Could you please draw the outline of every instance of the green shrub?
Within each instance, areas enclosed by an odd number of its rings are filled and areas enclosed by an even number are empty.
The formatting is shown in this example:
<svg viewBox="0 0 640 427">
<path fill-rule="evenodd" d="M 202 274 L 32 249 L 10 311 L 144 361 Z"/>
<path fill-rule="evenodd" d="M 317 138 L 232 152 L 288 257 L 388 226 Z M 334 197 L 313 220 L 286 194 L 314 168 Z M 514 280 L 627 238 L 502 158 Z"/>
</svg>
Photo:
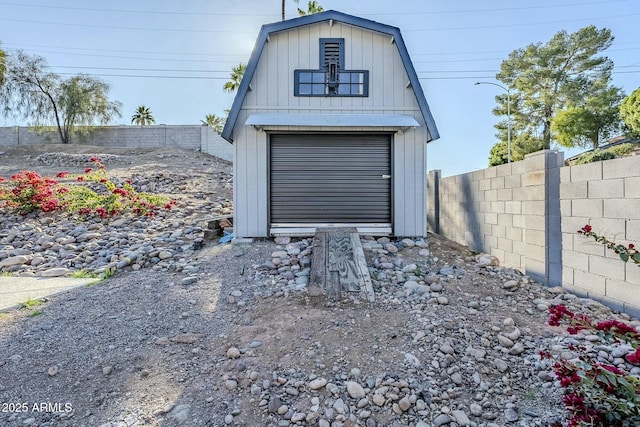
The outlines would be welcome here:
<svg viewBox="0 0 640 427">
<path fill-rule="evenodd" d="M 578 165 L 617 158 L 626 156 L 639 146 L 636 144 L 626 143 L 604 149 L 597 149 L 591 152 L 582 155 L 576 159 L 574 164 Z"/>
<path fill-rule="evenodd" d="M 633 149 L 640 148 L 640 145 L 636 144 L 628 143 L 624 143 L 626 144 L 621 144 L 610 148 L 609 151 L 613 152 L 616 156 L 620 156 L 619 157 L 628 155 L 631 152 L 635 150 Z"/>
<path fill-rule="evenodd" d="M 595 162 L 599 161 L 608 160 L 616 158 L 615 154 L 607 150 L 603 150 L 597 149 L 592 152 L 584 154 L 577 159 L 574 163 L 577 165 Z"/>
</svg>

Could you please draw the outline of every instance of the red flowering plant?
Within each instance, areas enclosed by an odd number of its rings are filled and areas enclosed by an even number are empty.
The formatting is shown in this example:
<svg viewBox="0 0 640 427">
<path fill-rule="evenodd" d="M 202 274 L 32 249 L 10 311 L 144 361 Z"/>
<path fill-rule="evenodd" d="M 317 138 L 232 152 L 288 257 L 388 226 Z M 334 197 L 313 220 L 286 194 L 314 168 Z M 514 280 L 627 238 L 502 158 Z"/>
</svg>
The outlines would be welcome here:
<svg viewBox="0 0 640 427">
<path fill-rule="evenodd" d="M 95 166 L 86 168 L 83 175 L 71 175 L 66 170 L 56 174 L 56 178 L 62 180 L 66 179 L 76 183 L 66 187 L 49 178 L 44 178 L 35 172 L 27 171 L 12 176 L 10 180 L 0 177 L 0 209 L 6 208 L 14 210 L 23 215 L 38 210 L 45 212 L 65 209 L 86 216 L 94 215 L 106 218 L 126 212 L 130 212 L 135 215 L 154 216 L 155 211 L 161 208 L 170 209 L 176 204 L 175 200 L 162 196 L 149 193 L 137 193 L 130 179 L 126 181 L 119 187 L 107 177 L 105 166 L 98 157 L 93 157 L 89 160 Z"/>
<path fill-rule="evenodd" d="M 576 358 L 569 360 L 559 360 L 552 366 L 561 386 L 565 388 L 564 405 L 571 415 L 567 427 L 606 426 L 640 426 L 640 378 L 636 375 L 632 375 L 624 364 L 615 365 L 599 362 L 596 356 L 591 356 L 583 346 L 573 346 L 569 348 L 579 354 Z M 584 330 L 599 335 L 605 342 L 614 342 L 629 345 L 634 349 L 627 354 L 625 358 L 630 364 L 640 364 L 640 335 L 636 329 L 623 322 L 614 319 L 595 323 L 586 314 L 576 314 L 563 305 L 557 305 L 550 308 L 549 326 L 559 326 L 563 321 L 568 324 L 567 331 L 574 336 Z M 541 356 L 546 359 L 553 356 L 545 351 Z"/>
<path fill-rule="evenodd" d="M 91 157 L 90 161 L 94 166 L 85 168 L 84 174 L 76 177 L 78 181 L 84 182 L 88 186 L 74 186 L 69 197 L 69 205 L 72 211 L 78 212 L 82 215 L 96 215 L 103 218 L 117 215 L 127 211 L 135 215 L 153 217 L 160 208 L 171 209 L 177 202 L 164 196 L 143 192 L 137 192 L 130 180 L 125 180 L 120 187 L 107 177 L 105 166 L 99 157 Z"/>
<path fill-rule="evenodd" d="M 570 418 L 567 427 L 577 427 L 598 426 L 605 427 L 640 426 L 640 376 L 631 373 L 630 365 L 640 365 L 640 333 L 632 326 L 619 320 L 593 321 L 584 313 L 574 313 L 562 304 L 550 307 L 549 325 L 558 326 L 565 322 L 568 334 L 575 335 L 585 331 L 599 336 L 605 343 L 614 344 L 630 348 L 625 357 L 627 364 L 622 361 L 616 365 L 601 362 L 596 354 L 588 352 L 584 346 L 569 346 L 578 355 L 572 360 L 560 359 L 552 366 L 561 386 L 566 390 L 563 401 L 570 414 Z M 595 233 L 589 224 L 577 232 L 593 238 L 618 253 L 623 261 L 633 260 L 636 264 L 640 261 L 640 257 L 633 243 L 625 246 L 613 242 Z M 549 352 L 541 352 L 542 358 L 553 358 Z"/>
<path fill-rule="evenodd" d="M 58 182 L 50 178 L 41 177 L 38 173 L 31 171 L 24 170 L 19 173 L 12 175 L 9 182 L 6 178 L 0 178 L 0 208 L 9 208 L 14 210 L 23 215 L 38 210 L 45 212 L 53 211 L 58 209 L 62 206 L 58 198 L 61 191 L 64 191 L 63 187 L 58 187 Z"/>
<path fill-rule="evenodd" d="M 595 241 L 604 245 L 609 249 L 614 251 L 625 262 L 631 261 L 640 266 L 640 253 L 633 243 L 628 244 L 627 246 L 610 241 L 605 237 L 594 232 L 591 225 L 587 224 L 578 231 L 579 234 L 594 238 Z"/>
</svg>

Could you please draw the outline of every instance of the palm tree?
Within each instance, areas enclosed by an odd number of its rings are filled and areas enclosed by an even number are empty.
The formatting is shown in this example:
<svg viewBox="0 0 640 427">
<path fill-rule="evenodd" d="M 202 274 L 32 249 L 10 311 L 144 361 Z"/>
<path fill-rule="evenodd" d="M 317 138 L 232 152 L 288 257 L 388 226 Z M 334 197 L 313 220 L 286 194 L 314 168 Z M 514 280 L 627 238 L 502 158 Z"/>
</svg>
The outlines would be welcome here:
<svg viewBox="0 0 640 427">
<path fill-rule="evenodd" d="M 285 19 L 285 1 L 287 0 L 282 0 L 282 21 L 286 20 Z M 299 4 L 299 0 L 295 0 L 293 1 L 297 4 Z"/>
<path fill-rule="evenodd" d="M 246 70 L 247 65 L 240 63 L 237 67 L 233 67 L 232 70 L 231 77 L 230 75 L 231 80 L 225 83 L 223 87 L 224 90 L 231 93 L 236 91 L 239 87 L 243 77 Z"/>
<path fill-rule="evenodd" d="M 150 108 L 143 105 L 140 105 L 132 116 L 131 124 L 132 123 L 143 126 L 146 125 L 150 125 L 155 123 L 155 119 L 152 114 Z"/>
<path fill-rule="evenodd" d="M 324 11 L 324 8 L 314 0 L 312 0 L 308 2 L 308 9 L 307 11 L 301 10 L 303 9 L 298 8 L 298 13 L 300 16 L 304 16 L 322 12 Z"/>
<path fill-rule="evenodd" d="M 205 116 L 205 120 L 201 120 L 202 123 L 212 128 L 216 133 L 221 133 L 225 124 L 226 119 L 218 116 L 214 114 L 209 114 Z"/>
</svg>

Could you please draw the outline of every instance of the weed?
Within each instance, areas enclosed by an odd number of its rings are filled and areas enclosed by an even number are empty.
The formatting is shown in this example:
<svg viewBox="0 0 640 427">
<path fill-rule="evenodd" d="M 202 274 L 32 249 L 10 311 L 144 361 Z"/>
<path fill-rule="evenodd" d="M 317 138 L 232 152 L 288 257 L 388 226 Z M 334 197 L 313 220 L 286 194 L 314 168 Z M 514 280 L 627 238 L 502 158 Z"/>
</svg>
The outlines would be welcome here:
<svg viewBox="0 0 640 427">
<path fill-rule="evenodd" d="M 71 277 L 74 278 L 80 278 L 78 279 L 87 278 L 100 278 L 100 275 L 94 272 L 85 270 L 77 270 L 72 273 Z"/>
<path fill-rule="evenodd" d="M 115 273 L 115 269 L 111 268 L 106 268 L 104 271 L 103 275 L 103 279 L 108 279 L 112 277 Z"/>
<path fill-rule="evenodd" d="M 42 304 L 43 303 L 41 300 L 37 299 L 33 299 L 29 297 L 26 301 L 20 304 L 21 306 L 20 308 L 26 309 L 30 309 Z"/>
<path fill-rule="evenodd" d="M 42 311 L 40 310 L 36 310 L 32 311 L 29 315 L 29 317 L 34 317 L 42 314 Z"/>
<path fill-rule="evenodd" d="M 532 388 L 528 389 L 524 397 L 525 397 L 525 400 L 534 400 L 537 395 L 538 394 L 536 389 Z"/>
</svg>

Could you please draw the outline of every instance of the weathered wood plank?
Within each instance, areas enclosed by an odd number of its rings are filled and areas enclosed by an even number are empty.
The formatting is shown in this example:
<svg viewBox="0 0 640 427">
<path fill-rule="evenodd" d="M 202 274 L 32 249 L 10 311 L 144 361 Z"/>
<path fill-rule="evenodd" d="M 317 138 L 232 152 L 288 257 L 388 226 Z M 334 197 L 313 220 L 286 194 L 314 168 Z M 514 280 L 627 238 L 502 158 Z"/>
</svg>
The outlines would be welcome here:
<svg viewBox="0 0 640 427">
<path fill-rule="evenodd" d="M 338 300 L 342 297 L 341 293 L 342 287 L 340 281 L 339 273 L 336 271 L 328 271 L 326 277 L 326 294 L 328 299 L 334 300 Z"/>
<path fill-rule="evenodd" d="M 312 252 L 311 267 L 309 289 L 309 296 L 317 296 L 321 295 L 326 283 L 326 266 L 327 244 L 327 233 L 316 233 L 312 243 Z"/>
<path fill-rule="evenodd" d="M 351 233 L 351 241 L 352 243 L 354 260 L 357 267 L 360 279 L 363 284 L 361 287 L 361 291 L 369 302 L 375 301 L 375 294 L 364 253 L 358 233 Z"/>
<path fill-rule="evenodd" d="M 328 246 L 329 250 L 328 256 L 329 262 L 328 269 L 332 272 L 338 272 L 341 289 L 348 292 L 358 292 L 360 288 L 359 280 L 356 267 L 354 262 L 353 251 L 350 235 L 351 229 L 343 228 L 331 230 L 329 233 L 329 242 Z"/>
<path fill-rule="evenodd" d="M 352 227 L 344 228 L 327 228 L 317 229 L 312 244 L 312 254 L 309 290 L 310 296 L 320 296 L 323 290 L 328 299 L 337 300 L 342 298 L 343 292 L 359 292 L 362 297 L 370 301 L 375 301 L 375 295 L 359 236 L 356 229 Z"/>
<path fill-rule="evenodd" d="M 230 219 L 234 217 L 234 215 L 233 214 L 230 214 L 226 215 L 221 215 L 209 216 L 197 219 L 199 220 L 197 221 L 202 221 L 206 222 L 219 220 L 226 219 Z"/>
</svg>

